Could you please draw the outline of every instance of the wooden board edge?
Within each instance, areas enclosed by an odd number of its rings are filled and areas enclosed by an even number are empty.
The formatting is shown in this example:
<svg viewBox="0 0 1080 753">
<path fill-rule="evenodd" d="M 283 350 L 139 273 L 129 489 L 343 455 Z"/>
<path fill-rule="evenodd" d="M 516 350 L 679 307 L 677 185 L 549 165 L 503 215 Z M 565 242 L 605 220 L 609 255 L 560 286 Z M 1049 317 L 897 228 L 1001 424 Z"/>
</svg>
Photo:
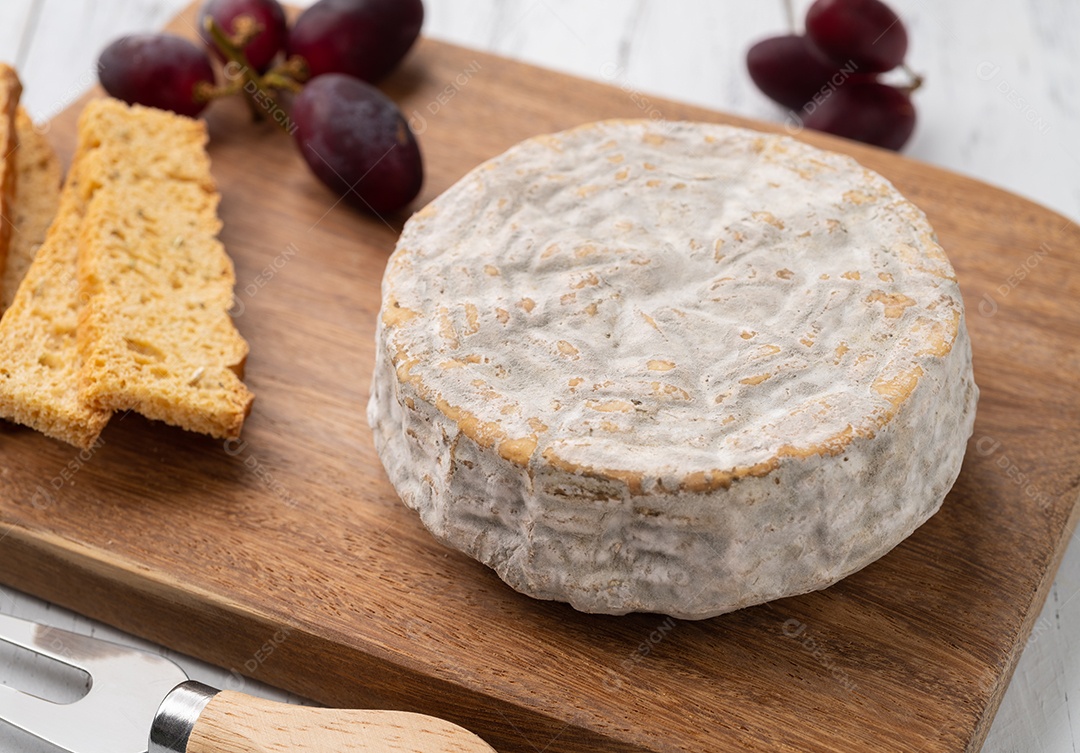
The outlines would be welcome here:
<svg viewBox="0 0 1080 753">
<path fill-rule="evenodd" d="M 537 746 L 553 753 L 582 753 L 593 749 L 614 753 L 655 753 L 659 751 L 622 741 L 578 723 L 546 715 L 507 699 L 495 698 L 431 674 L 373 650 L 345 646 L 327 636 L 287 624 L 285 616 L 251 609 L 211 592 L 200 593 L 201 601 L 193 598 L 190 588 L 118 558 L 105 559 L 76 541 L 12 525 L 4 540 L 5 556 L 0 571 L 0 582 L 141 638 L 227 670 L 240 690 L 246 676 L 325 705 L 340 708 L 373 708 L 416 712 L 447 719 L 480 735 L 497 749 L 526 749 Z M 233 665 L 236 655 L 253 657 L 280 634 L 302 633 L 303 640 L 275 642 L 273 662 Z M 363 677 L 379 677 L 379 686 L 392 689 L 381 693 L 364 685 Z M 246 647 L 237 645 L 243 636 L 260 636 Z"/>
<path fill-rule="evenodd" d="M 979 753 L 988 737 L 990 729 L 1014 675 L 1037 621 L 1045 606 L 1059 569 L 1071 540 L 1075 539 L 1080 528 L 1080 486 L 1072 489 L 1073 497 L 1071 513 L 1054 548 L 1054 558 L 1048 563 L 1043 579 L 1030 602 L 1021 627 L 1006 659 L 1004 670 L 999 676 L 982 715 L 978 720 L 972 732 L 972 741 L 965 753 Z M 1075 545 L 1080 546 L 1080 540 Z"/>
</svg>

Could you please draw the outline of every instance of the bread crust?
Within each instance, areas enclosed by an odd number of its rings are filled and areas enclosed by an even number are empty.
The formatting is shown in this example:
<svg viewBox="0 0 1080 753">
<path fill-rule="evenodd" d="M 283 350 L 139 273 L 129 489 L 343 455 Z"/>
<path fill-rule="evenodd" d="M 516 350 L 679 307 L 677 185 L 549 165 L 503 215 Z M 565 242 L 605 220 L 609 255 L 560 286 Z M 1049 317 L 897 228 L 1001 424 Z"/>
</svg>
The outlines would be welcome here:
<svg viewBox="0 0 1080 753">
<path fill-rule="evenodd" d="M 36 126 L 21 106 L 17 112 L 16 128 L 19 144 L 16 151 L 17 193 L 13 212 L 14 228 L 0 288 L 0 310 L 6 309 L 10 304 L 38 249 L 44 241 L 50 224 L 58 209 L 62 176 L 60 161 L 45 135 Z"/>
<path fill-rule="evenodd" d="M 0 212 L 0 276 L 3 275 L 13 232 L 15 195 L 17 188 L 17 154 L 18 138 L 16 130 L 16 116 L 22 87 L 15 70 L 7 64 L 0 63 L 0 151 Z"/>
</svg>

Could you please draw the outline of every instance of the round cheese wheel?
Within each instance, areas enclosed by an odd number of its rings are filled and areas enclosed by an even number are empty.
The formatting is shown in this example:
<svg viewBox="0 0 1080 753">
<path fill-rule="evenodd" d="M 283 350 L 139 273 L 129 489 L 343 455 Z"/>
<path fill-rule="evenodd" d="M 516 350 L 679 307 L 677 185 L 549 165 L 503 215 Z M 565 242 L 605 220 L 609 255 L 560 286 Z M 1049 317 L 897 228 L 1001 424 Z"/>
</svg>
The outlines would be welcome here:
<svg viewBox="0 0 1080 753">
<path fill-rule="evenodd" d="M 963 307 L 952 267 L 922 213 L 882 177 L 845 157 L 785 137 L 711 124 L 611 120 L 525 141 L 474 170 L 407 222 L 383 280 L 369 418 L 377 449 L 394 487 L 436 537 L 493 568 L 511 587 L 537 598 L 563 600 L 583 611 L 616 614 L 640 610 L 696 619 L 828 586 L 887 553 L 937 510 L 957 476 L 972 428 L 977 397 Z"/>
</svg>

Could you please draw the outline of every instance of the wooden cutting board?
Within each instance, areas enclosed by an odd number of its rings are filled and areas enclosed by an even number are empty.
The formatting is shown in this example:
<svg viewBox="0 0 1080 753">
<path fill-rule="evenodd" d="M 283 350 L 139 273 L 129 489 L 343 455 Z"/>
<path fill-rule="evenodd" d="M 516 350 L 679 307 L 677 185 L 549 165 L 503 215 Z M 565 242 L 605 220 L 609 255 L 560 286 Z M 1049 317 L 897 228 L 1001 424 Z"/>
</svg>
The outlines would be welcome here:
<svg viewBox="0 0 1080 753">
<path fill-rule="evenodd" d="M 441 715 L 475 730 L 503 753 L 613 751 L 973 751 L 979 748 L 1076 522 L 1080 464 L 1080 230 L 1059 215 L 996 188 L 902 157 L 819 135 L 800 134 L 811 143 L 851 154 L 889 179 L 926 211 L 953 259 L 966 297 L 981 402 L 964 470 L 941 511 L 892 553 L 830 589 L 696 623 L 653 615 L 591 616 L 517 595 L 488 569 L 437 544 L 394 495 L 375 456 L 365 418 L 381 272 L 405 217 L 371 218 L 343 206 L 308 174 L 289 139 L 268 125 L 254 126 L 241 103 L 217 103 L 208 114 L 214 172 L 222 190 L 223 239 L 237 265 L 237 326 L 252 344 L 246 379 L 258 397 L 241 443 L 225 444 L 129 416 L 114 418 L 96 451 L 84 454 L 20 428 L 0 431 L 0 581 L 226 668 L 332 705 L 399 708 Z M 763 124 L 622 91 L 428 39 L 384 87 L 414 120 L 426 159 L 427 179 L 419 207 L 478 163 L 525 137 L 607 117 L 689 118 L 778 130 Z M 69 156 L 80 102 L 54 120 L 50 137 Z M 174 27 L 190 35 L 190 13 Z"/>
</svg>

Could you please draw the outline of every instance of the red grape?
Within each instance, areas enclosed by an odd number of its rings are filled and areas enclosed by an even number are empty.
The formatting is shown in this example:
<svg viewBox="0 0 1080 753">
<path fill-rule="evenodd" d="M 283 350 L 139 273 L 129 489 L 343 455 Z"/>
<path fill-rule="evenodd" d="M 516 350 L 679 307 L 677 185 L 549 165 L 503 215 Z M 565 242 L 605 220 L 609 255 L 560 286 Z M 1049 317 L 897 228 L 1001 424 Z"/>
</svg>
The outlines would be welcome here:
<svg viewBox="0 0 1080 753">
<path fill-rule="evenodd" d="M 850 82 L 837 89 L 818 106 L 808 106 L 801 119 L 806 127 L 893 150 L 899 150 L 907 142 L 915 127 L 916 113 L 910 98 L 906 92 L 891 86 L 875 82 Z"/>
<path fill-rule="evenodd" d="M 421 0 L 320 0 L 303 12 L 296 21 L 289 35 L 287 51 L 289 55 L 300 55 L 306 60 L 312 77 L 327 73 L 342 73 L 370 82 L 376 82 L 388 74 L 404 56 L 418 36 L 425 11 Z"/>
<path fill-rule="evenodd" d="M 840 65 L 850 62 L 854 62 L 862 73 L 875 73 L 889 71 L 903 63 L 908 44 L 906 29 L 896 13 L 879 0 L 816 0 L 806 14 L 806 32 L 811 42 L 830 59 Z"/>
<path fill-rule="evenodd" d="M 99 80 L 107 93 L 130 104 L 135 103 L 169 110 L 194 118 L 206 107 L 207 102 L 195 100 L 195 88 L 200 83 L 214 84 L 214 72 L 206 52 L 190 41 L 171 34 L 137 34 L 119 38 L 106 47 L 99 58 Z"/>
<path fill-rule="evenodd" d="M 205 18 L 212 17 L 228 36 L 235 33 L 234 22 L 238 16 L 247 15 L 263 29 L 243 50 L 251 66 L 261 72 L 269 68 L 275 57 L 285 46 L 288 32 L 284 10 L 277 0 L 206 0 L 200 10 L 198 20 L 199 33 L 206 44 L 221 60 L 225 59 L 205 30 Z"/>
<path fill-rule="evenodd" d="M 762 92 L 778 103 L 792 110 L 800 110 L 818 93 L 839 86 L 848 81 L 868 78 L 845 70 L 821 57 L 813 48 L 805 36 L 786 35 L 765 39 L 752 46 L 747 54 L 747 65 L 751 78 Z"/>
<path fill-rule="evenodd" d="M 296 126 L 295 138 L 300 152 L 311 169 L 322 182 L 356 206 L 365 207 L 377 213 L 392 212 L 403 207 L 418 194 L 423 180 L 422 162 L 416 139 L 396 105 L 376 88 L 355 78 L 340 74 L 325 74 L 309 82 L 294 100 L 291 116 Z"/>
</svg>

